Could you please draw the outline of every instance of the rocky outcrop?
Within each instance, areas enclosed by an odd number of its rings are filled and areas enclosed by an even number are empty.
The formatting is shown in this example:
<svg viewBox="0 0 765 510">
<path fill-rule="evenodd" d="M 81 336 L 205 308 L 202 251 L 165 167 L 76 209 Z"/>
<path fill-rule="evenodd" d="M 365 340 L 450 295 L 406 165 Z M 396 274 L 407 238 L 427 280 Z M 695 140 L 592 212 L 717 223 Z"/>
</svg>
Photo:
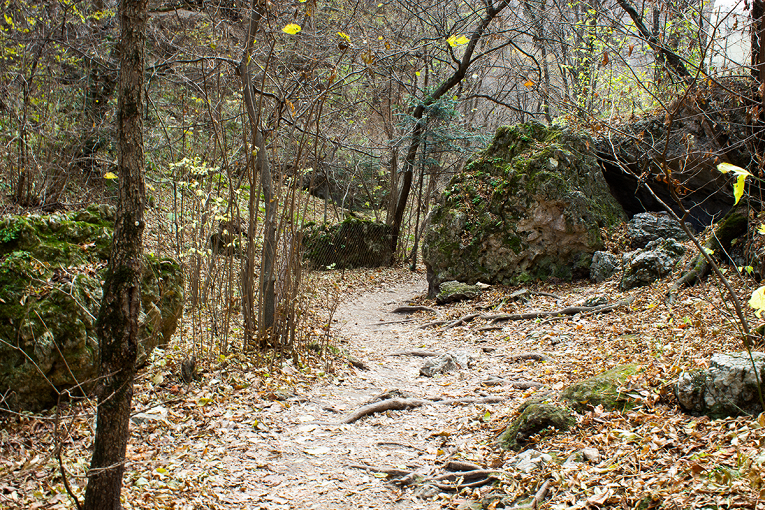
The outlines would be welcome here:
<svg viewBox="0 0 765 510">
<path fill-rule="evenodd" d="M 685 247 L 673 239 L 659 239 L 649 242 L 644 249 L 632 251 L 623 255 L 623 273 L 619 288 L 626 290 L 643 286 L 649 285 L 671 273 L 685 252 Z"/>
<path fill-rule="evenodd" d="M 455 280 L 471 284 L 477 282 L 515 284 L 537 279 L 587 277 L 593 253 L 603 248 L 599 228 L 622 222 L 625 214 L 610 194 L 592 150 L 592 141 L 588 136 L 559 128 L 532 123 L 500 128 L 489 146 L 471 159 L 462 172 L 453 178 L 431 213 L 423 241 L 423 258 L 429 270 L 430 295 L 435 295 L 441 282 Z"/>
<path fill-rule="evenodd" d="M 628 125 L 620 125 L 617 130 L 608 130 L 595 140 L 598 156 L 604 168 L 604 175 L 615 197 L 629 215 L 645 211 L 664 210 L 653 194 L 672 207 L 679 216 L 684 215 L 674 198 L 680 198 L 684 208 L 690 211 L 688 220 L 699 231 L 724 215 L 734 203 L 731 184 L 735 177 L 721 174 L 717 169 L 718 162 L 727 162 L 747 168 L 753 160 L 749 114 L 745 98 L 756 97 L 758 84 L 751 80 L 732 80 L 726 80 L 723 87 L 714 82 L 698 81 L 696 87 L 670 107 L 671 114 L 663 112 L 655 116 L 650 116 Z M 642 181 L 651 187 L 652 193 L 642 186 Z M 671 172 L 668 180 L 666 171 Z"/>
<path fill-rule="evenodd" d="M 714 419 L 744 414 L 756 415 L 763 411 L 758 388 L 758 377 L 761 384 L 765 381 L 765 353 L 753 352 L 757 373 L 747 352 L 726 354 L 719 353 L 712 356 L 708 369 L 682 373 L 674 387 L 674 393 L 680 405 L 686 412 L 696 415 L 706 415 Z"/>
<path fill-rule="evenodd" d="M 639 213 L 632 217 L 627 225 L 627 235 L 630 240 L 630 244 L 632 248 L 637 249 L 646 247 L 651 242 L 660 239 L 673 239 L 679 241 L 684 241 L 688 239 L 687 235 L 680 225 L 666 213 Z"/>
<path fill-rule="evenodd" d="M 4 405 L 19 409 L 38 410 L 55 404 L 60 393 L 82 394 L 87 391 L 98 374 L 99 351 L 95 327 L 102 295 L 101 280 L 110 249 L 114 210 L 105 206 L 94 207 L 84 211 L 46 216 L 11 216 L 0 219 L 0 400 L 5 399 Z M 146 359 L 154 347 L 169 342 L 183 309 L 183 272 L 176 261 L 147 256 L 142 283 L 142 303 L 139 363 Z"/>
<path fill-rule="evenodd" d="M 618 256 L 609 252 L 601 251 L 597 251 L 593 256 L 590 268 L 590 278 L 597 283 L 600 283 L 609 279 L 621 269 L 621 261 Z"/>
<path fill-rule="evenodd" d="M 576 419 L 572 410 L 560 404 L 544 402 L 532 402 L 524 405 L 521 414 L 510 423 L 499 439 L 499 445 L 505 450 L 520 450 L 532 436 L 544 430 L 566 431 L 576 424 Z"/>
<path fill-rule="evenodd" d="M 590 406 L 594 407 L 600 405 L 609 410 L 624 410 L 634 405 L 634 400 L 620 391 L 619 388 L 627 382 L 628 378 L 638 372 L 638 367 L 634 365 L 623 365 L 614 368 L 592 377 L 571 385 L 562 392 L 562 397 L 577 411 L 584 411 Z"/>
<path fill-rule="evenodd" d="M 303 233 L 303 241 L 304 257 L 312 267 L 319 269 L 332 268 L 340 269 L 362 267 L 376 267 L 390 264 L 393 256 L 390 243 L 392 227 L 384 224 L 355 218 L 349 218 L 338 224 L 332 225 L 309 225 Z"/>
</svg>

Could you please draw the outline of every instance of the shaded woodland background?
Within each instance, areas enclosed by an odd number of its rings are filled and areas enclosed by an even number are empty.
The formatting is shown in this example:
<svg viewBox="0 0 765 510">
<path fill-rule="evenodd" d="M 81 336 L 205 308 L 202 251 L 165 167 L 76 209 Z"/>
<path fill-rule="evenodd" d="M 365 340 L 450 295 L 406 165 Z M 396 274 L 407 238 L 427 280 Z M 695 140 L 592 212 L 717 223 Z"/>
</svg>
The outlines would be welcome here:
<svg viewBox="0 0 765 510">
<path fill-rule="evenodd" d="M 518 0 L 467 3 L 434 1 L 297 1 L 281 3 L 218 1 L 150 2 L 149 13 L 144 122 L 148 204 L 145 240 L 149 251 L 181 259 L 189 280 L 188 304 L 198 352 L 226 352 L 231 343 L 289 353 L 297 345 L 307 345 L 316 334 L 299 326 L 316 304 L 334 301 L 306 293 L 298 248 L 305 225 L 337 222 L 353 216 L 388 224 L 393 261 L 404 260 L 415 268 L 421 232 L 432 200 L 475 150 L 485 145 L 499 125 L 531 121 L 562 124 L 597 134 L 617 132 L 645 115 L 670 115 L 674 102 L 696 86 L 743 81 L 745 97 L 738 97 L 754 126 L 758 121 L 759 39 L 751 20 L 760 20 L 763 5 L 679 0 L 666 2 Z M 116 199 L 116 89 L 119 53 L 116 1 L 18 1 L 6 0 L 0 27 L 2 46 L 0 89 L 0 152 L 4 212 L 51 211 Z M 758 130 L 749 128 L 741 143 L 756 146 Z"/>
</svg>

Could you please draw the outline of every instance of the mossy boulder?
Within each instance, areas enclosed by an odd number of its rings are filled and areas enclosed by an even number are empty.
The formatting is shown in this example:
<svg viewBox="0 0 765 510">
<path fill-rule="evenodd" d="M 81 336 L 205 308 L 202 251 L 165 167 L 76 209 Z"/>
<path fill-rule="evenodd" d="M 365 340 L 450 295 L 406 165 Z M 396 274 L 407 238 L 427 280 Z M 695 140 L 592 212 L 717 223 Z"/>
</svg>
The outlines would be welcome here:
<svg viewBox="0 0 765 510">
<path fill-rule="evenodd" d="M 338 224 L 308 225 L 303 233 L 303 239 L 304 257 L 312 267 L 321 269 L 328 268 L 343 269 L 361 267 L 376 267 L 390 264 L 393 256 L 391 244 L 392 227 L 381 223 L 351 217 Z"/>
<path fill-rule="evenodd" d="M 423 258 L 429 270 L 430 294 L 435 295 L 441 282 L 455 280 L 468 283 L 515 284 L 554 277 L 567 280 L 588 276 L 592 255 L 603 247 L 599 228 L 612 226 L 626 220 L 623 210 L 610 194 L 594 153 L 592 141 L 588 135 L 557 127 L 547 127 L 536 123 L 499 128 L 488 147 L 473 157 L 461 172 L 452 179 L 431 213 L 423 241 Z"/>
<path fill-rule="evenodd" d="M 622 411 L 635 405 L 635 400 L 619 390 L 627 381 L 630 377 L 638 373 L 639 367 L 633 364 L 618 366 L 595 376 L 574 384 L 565 389 L 562 393 L 562 397 L 569 402 L 573 408 L 580 412 L 585 410 L 590 406 L 602 405 L 605 409 Z"/>
<path fill-rule="evenodd" d="M 683 372 L 673 386 L 674 393 L 681 407 L 684 411 L 694 415 L 705 415 L 715 419 L 733 416 L 746 415 L 756 416 L 763 411 L 758 385 L 765 381 L 765 353 L 753 351 L 750 356 L 748 352 L 726 353 L 717 353 L 712 356 L 708 369 Z"/>
<path fill-rule="evenodd" d="M 450 281 L 448 282 L 443 282 L 440 286 L 440 290 L 436 298 L 437 304 L 444 304 L 466 300 L 471 300 L 477 298 L 483 290 L 481 286 L 475 285 L 470 285 L 455 281 Z"/>
<path fill-rule="evenodd" d="M 563 404 L 543 402 L 531 402 L 524 406 L 521 414 L 510 423 L 499 439 L 500 448 L 519 451 L 528 441 L 530 437 L 544 430 L 552 430 L 565 431 L 575 425 L 576 419 L 572 410 Z"/>
<path fill-rule="evenodd" d="M 110 250 L 115 209 L 107 206 L 93 206 L 84 211 L 51 215 L 7 216 L 0 219 L 0 395 L 4 395 L 5 404 L 16 409 L 37 410 L 55 405 L 59 393 L 87 393 L 98 374 L 99 350 L 95 327 L 102 295 L 101 281 Z M 142 286 L 141 332 L 139 346 L 139 363 L 144 362 L 154 347 L 169 342 L 183 309 L 183 274 L 178 263 L 172 260 L 146 256 Z"/>
</svg>

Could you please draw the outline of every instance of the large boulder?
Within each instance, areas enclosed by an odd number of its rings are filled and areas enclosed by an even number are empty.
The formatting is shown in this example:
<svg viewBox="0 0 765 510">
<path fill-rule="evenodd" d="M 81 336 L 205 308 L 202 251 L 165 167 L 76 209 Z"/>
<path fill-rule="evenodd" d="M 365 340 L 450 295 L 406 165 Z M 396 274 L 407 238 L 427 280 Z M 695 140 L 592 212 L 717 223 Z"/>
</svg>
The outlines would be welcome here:
<svg viewBox="0 0 765 510">
<path fill-rule="evenodd" d="M 632 251 L 623 255 L 623 271 L 620 289 L 625 290 L 653 284 L 657 280 L 670 274 L 680 260 L 685 251 L 685 247 L 673 239 L 659 239 L 650 242 L 644 249 Z"/>
<path fill-rule="evenodd" d="M 532 123 L 500 128 L 489 146 L 471 159 L 462 172 L 453 178 L 430 215 L 423 241 L 423 258 L 428 268 L 430 294 L 435 295 L 441 282 L 455 280 L 467 283 L 513 284 L 552 277 L 569 280 L 574 276 L 587 277 L 593 253 L 604 246 L 598 229 L 619 223 L 625 219 L 623 211 L 610 194 L 592 150 L 592 142 L 589 136 L 560 128 Z"/>
<path fill-rule="evenodd" d="M 392 227 L 381 223 L 351 217 L 338 224 L 312 224 L 308 225 L 303 233 L 304 258 L 314 267 L 319 269 L 332 268 L 340 269 L 362 267 L 376 267 L 390 264 L 393 257 L 391 246 Z"/>
<path fill-rule="evenodd" d="M 0 402 L 15 409 L 38 410 L 55 404 L 60 393 L 82 394 L 88 391 L 98 374 L 99 350 L 95 327 L 102 295 L 101 278 L 110 250 L 115 209 L 105 206 L 94 206 L 84 211 L 55 215 L 6 216 L 0 220 Z M 174 332 L 183 308 L 183 274 L 178 263 L 172 260 L 146 256 L 142 281 L 142 302 L 139 363 L 144 362 L 155 346 L 167 343 Z"/>
<path fill-rule="evenodd" d="M 604 170 L 604 175 L 616 198 L 630 216 L 638 212 L 664 210 L 664 204 L 670 205 L 680 217 L 689 212 L 687 221 L 697 229 L 701 230 L 724 215 L 734 203 L 731 183 L 736 179 L 733 175 L 720 173 L 717 169 L 718 162 L 727 162 L 746 168 L 757 161 L 757 154 L 751 141 L 752 133 L 747 127 L 751 123 L 748 98 L 757 95 L 758 82 L 750 79 L 727 79 L 722 82 L 701 80 L 697 81 L 694 89 L 673 103 L 671 115 L 663 112 L 611 130 L 605 130 L 594 142 Z M 754 201 L 760 193 L 754 191 L 749 193 Z M 682 207 L 676 203 L 676 198 L 681 201 Z M 651 190 L 645 189 L 644 182 Z"/>
<path fill-rule="evenodd" d="M 633 216 L 627 225 L 627 234 L 630 240 L 630 243 L 633 248 L 644 248 L 648 243 L 661 239 L 674 239 L 678 241 L 684 241 L 689 238 L 678 222 L 665 213 L 640 213 Z"/>
<path fill-rule="evenodd" d="M 634 399 L 619 390 L 623 385 L 628 382 L 629 378 L 637 373 L 640 368 L 636 365 L 621 365 L 574 384 L 564 389 L 561 395 L 564 400 L 568 401 L 575 410 L 582 412 L 591 407 L 602 406 L 606 409 L 619 411 L 633 407 L 635 403 Z"/>
<path fill-rule="evenodd" d="M 761 385 L 765 380 L 765 353 L 759 352 L 751 353 L 758 371 L 756 373 L 748 352 L 720 353 L 713 355 L 708 369 L 682 373 L 673 389 L 680 406 L 688 413 L 696 415 L 706 415 L 712 418 L 720 418 L 745 414 L 756 415 L 763 411 L 758 388 L 758 378 Z"/>
</svg>

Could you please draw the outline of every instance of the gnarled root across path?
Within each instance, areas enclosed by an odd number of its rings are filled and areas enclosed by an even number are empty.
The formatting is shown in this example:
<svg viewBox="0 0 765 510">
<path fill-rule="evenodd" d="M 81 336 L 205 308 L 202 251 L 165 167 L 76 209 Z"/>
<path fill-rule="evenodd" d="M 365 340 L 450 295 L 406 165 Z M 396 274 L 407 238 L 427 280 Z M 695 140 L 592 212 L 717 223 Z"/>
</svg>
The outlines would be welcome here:
<svg viewBox="0 0 765 510">
<path fill-rule="evenodd" d="M 345 340 L 341 347 L 363 363 L 369 370 L 343 368 L 343 375 L 329 376 L 303 394 L 264 409 L 264 420 L 270 429 L 263 443 L 263 462 L 255 478 L 256 487 L 246 491 L 254 497 L 259 490 L 258 503 L 250 508 L 393 509 L 442 509 L 442 502 L 432 499 L 432 492 L 491 483 L 498 475 L 492 468 L 468 461 L 478 442 L 487 441 L 483 427 L 474 427 L 475 422 L 491 414 L 495 405 L 522 391 L 509 385 L 489 388 L 481 384 L 488 374 L 475 372 L 476 362 L 507 363 L 500 355 L 487 354 L 455 333 L 447 346 L 442 342 L 422 350 L 426 335 L 409 322 L 401 322 L 400 307 L 409 307 L 411 299 L 426 292 L 427 286 L 421 275 L 413 274 L 411 281 L 367 294 L 340 306 L 337 313 L 340 334 Z M 470 357 L 472 366 L 432 378 L 420 376 L 419 369 L 425 359 L 415 353 L 426 350 L 430 355 L 456 350 L 465 351 Z M 403 310 L 431 315 L 433 310 L 414 307 Z M 424 483 L 430 486 L 430 496 L 421 490 Z M 391 356 L 397 352 L 413 354 Z"/>
</svg>

